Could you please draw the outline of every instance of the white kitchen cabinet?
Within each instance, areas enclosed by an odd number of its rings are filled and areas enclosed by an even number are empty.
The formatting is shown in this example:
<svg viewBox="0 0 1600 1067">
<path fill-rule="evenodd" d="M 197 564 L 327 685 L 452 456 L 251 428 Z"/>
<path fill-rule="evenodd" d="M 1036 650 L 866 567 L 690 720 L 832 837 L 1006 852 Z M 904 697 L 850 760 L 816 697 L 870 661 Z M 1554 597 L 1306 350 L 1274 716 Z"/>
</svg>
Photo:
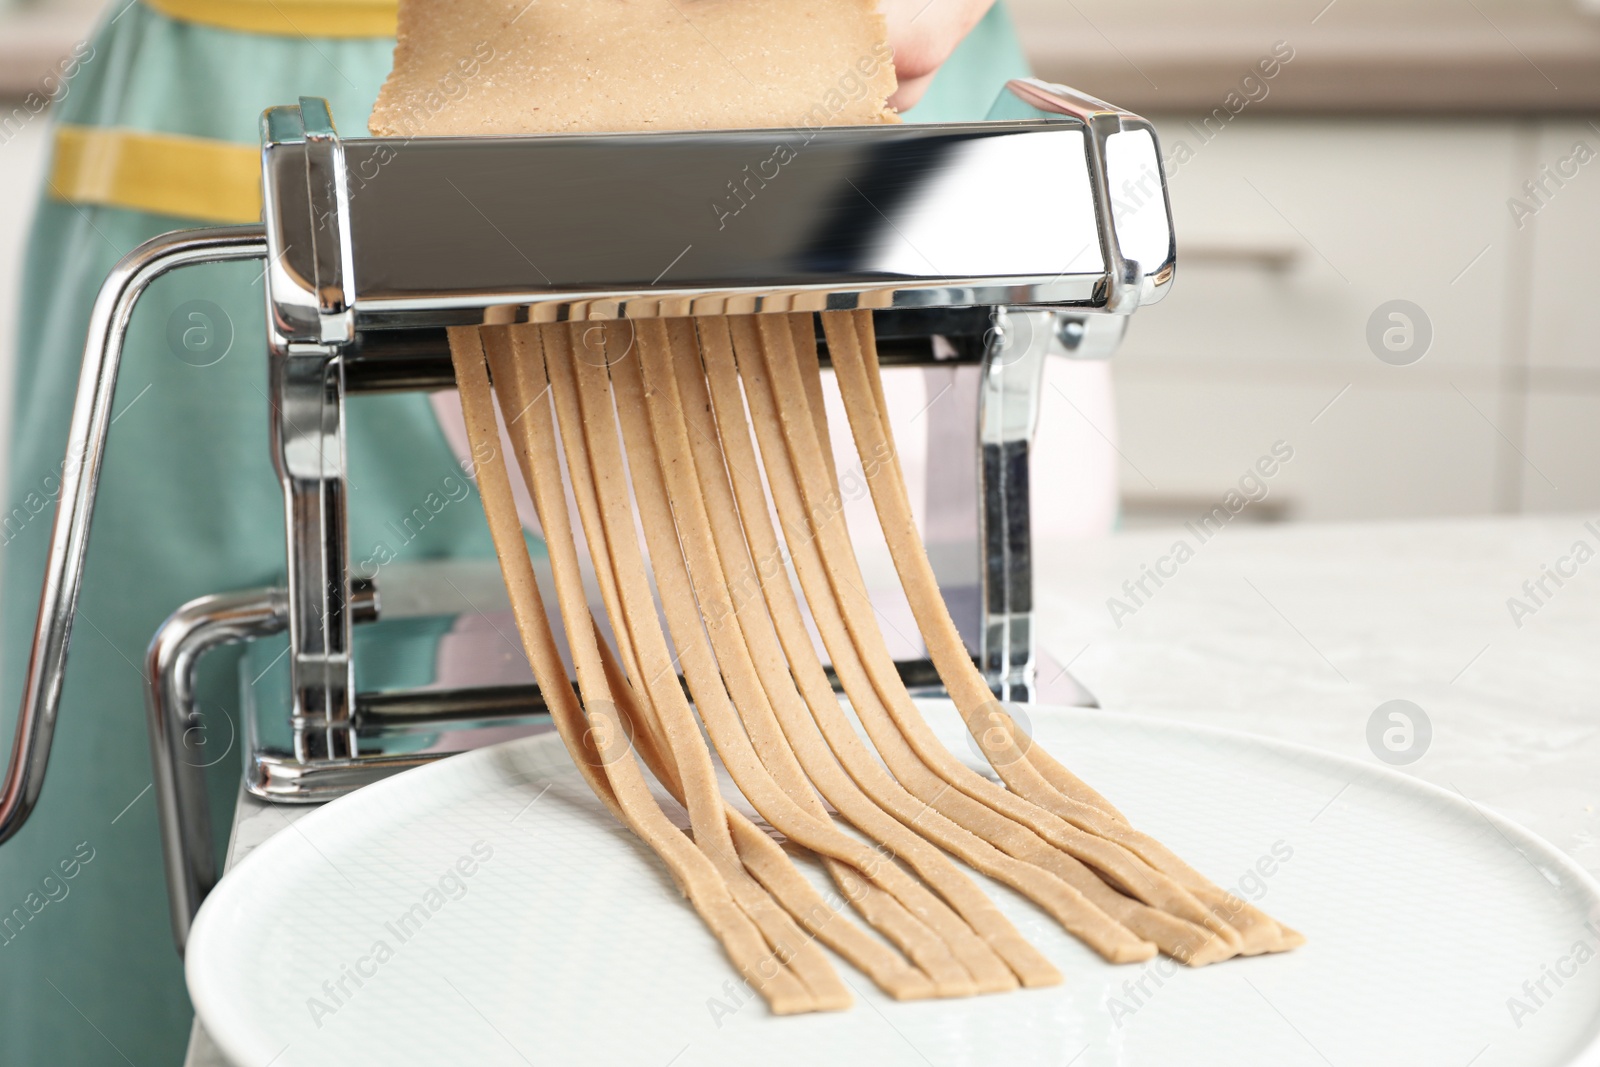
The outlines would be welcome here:
<svg viewBox="0 0 1600 1067">
<path fill-rule="evenodd" d="M 1139 470 L 1124 465 L 1121 482 L 1129 521 L 1156 510 L 1166 521 L 1196 518 L 1221 500 L 1281 440 L 1295 452 L 1266 483 L 1266 506 L 1248 505 L 1239 517 L 1252 521 L 1373 519 L 1401 515 L 1484 513 L 1493 509 L 1492 482 L 1498 437 L 1474 408 L 1489 411 L 1494 391 L 1466 386 L 1461 393 L 1418 385 L 1345 384 L 1335 380 L 1258 381 L 1178 374 L 1119 381 L 1119 424 L 1123 432 L 1122 451 Z"/>
<path fill-rule="evenodd" d="M 1530 390 L 1526 396 L 1526 438 L 1522 446 L 1523 455 L 1519 497 L 1523 512 L 1574 511 L 1592 512 L 1600 506 L 1600 389 L 1583 390 Z"/>
<path fill-rule="evenodd" d="M 1589 390 L 1600 391 L 1600 303 L 1593 298 L 1593 284 L 1600 275 L 1600 122 L 1570 120 L 1545 123 L 1537 134 L 1536 164 L 1551 168 L 1548 174 L 1529 174 L 1523 181 L 1537 177 L 1545 181 L 1546 195 L 1536 214 L 1527 220 L 1535 251 L 1531 291 L 1528 360 L 1533 367 L 1583 372 Z M 1579 379 L 1568 376 L 1546 376 L 1542 382 L 1536 373 L 1532 387 L 1550 389 L 1578 383 Z M 1580 145 L 1593 154 L 1587 163 L 1578 163 Z M 1519 197 L 1525 203 L 1534 203 L 1526 194 Z"/>
<path fill-rule="evenodd" d="M 1539 164 L 1549 166 L 1562 185 L 1546 181 L 1547 196 L 1526 227 L 1532 248 L 1527 321 L 1526 373 L 1512 376 L 1522 387 L 1525 462 L 1521 463 L 1518 497 L 1523 510 L 1592 510 L 1600 505 L 1600 307 L 1591 292 L 1600 270 L 1600 124 L 1580 119 L 1543 123 L 1537 133 L 1534 156 Z M 1579 144 L 1596 153 L 1585 163 L 1577 163 Z"/>
<path fill-rule="evenodd" d="M 1166 154 L 1179 247 L 1179 278 L 1167 301 L 1136 314 L 1115 366 L 1125 512 L 1130 522 L 1221 496 L 1255 457 L 1279 438 L 1301 450 L 1275 487 L 1284 517 L 1328 520 L 1466 514 L 1527 508 L 1572 510 L 1600 504 L 1600 436 L 1593 406 L 1600 403 L 1600 307 L 1584 290 L 1600 264 L 1600 158 L 1586 165 L 1520 229 L 1506 202 L 1583 139 L 1600 151 L 1600 132 L 1580 120 L 1514 120 L 1257 118 L 1247 112 L 1207 143 L 1196 134 L 1198 119 L 1156 118 Z M 1382 303 L 1398 298 L 1418 304 L 1432 330 L 1431 348 L 1418 362 L 1397 366 L 1379 360 L 1368 343 L 1368 320 Z M 1350 390 L 1312 425 L 1309 420 L 1346 385 Z M 1180 163 L 1179 141 L 1194 154 Z M 1554 490 L 1527 462 L 1546 470 Z"/>
</svg>

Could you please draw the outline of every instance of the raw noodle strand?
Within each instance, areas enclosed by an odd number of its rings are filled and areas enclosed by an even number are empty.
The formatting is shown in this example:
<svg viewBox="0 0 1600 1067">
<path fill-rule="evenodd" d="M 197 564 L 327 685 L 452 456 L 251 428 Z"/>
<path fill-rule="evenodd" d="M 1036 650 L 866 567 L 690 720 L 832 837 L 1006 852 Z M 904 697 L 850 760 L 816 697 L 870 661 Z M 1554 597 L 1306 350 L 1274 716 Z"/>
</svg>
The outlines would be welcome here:
<svg viewBox="0 0 1600 1067">
<path fill-rule="evenodd" d="M 810 934 L 836 950 L 897 999 L 917 999 L 934 995 L 933 984 L 891 950 L 870 938 L 854 924 L 839 918 L 795 867 L 778 844 L 731 806 L 725 806 L 736 850 L 744 864 Z M 574 494 L 609 613 L 618 618 L 622 612 L 614 569 L 615 563 L 600 514 L 575 383 L 568 365 L 558 362 L 576 357 L 578 324 L 573 324 L 571 336 L 558 326 L 545 327 L 545 341 L 550 354 L 551 384 Z M 649 707 L 648 690 L 629 684 L 603 644 L 599 651 L 614 675 L 613 690 L 630 716 L 643 724 L 643 731 L 659 733 L 659 721 Z M 622 643 L 628 627 L 618 627 L 619 643 L 628 671 L 636 678 L 642 676 L 630 642 Z M 879 892 L 854 879 L 841 887 L 848 895 Z M 682 800 L 681 785 L 675 787 L 663 777 L 672 792 Z M 626 358 L 626 349 L 620 355 L 613 349 L 609 358 Z M 520 363 L 518 373 L 526 373 L 526 363 Z"/>
<path fill-rule="evenodd" d="M 735 903 L 716 868 L 670 822 L 655 801 L 632 754 L 620 747 L 621 733 L 614 711 L 599 701 L 579 709 L 556 651 L 516 511 L 509 478 L 499 446 L 499 435 L 481 341 L 475 328 L 451 327 L 448 335 L 482 500 L 520 631 L 538 682 L 565 744 L 587 779 L 596 786 L 595 767 L 600 769 L 609 789 L 596 788 L 603 801 L 610 793 L 615 813 L 663 859 L 677 884 L 721 943 L 737 969 L 777 1015 L 813 1010 L 813 998 L 790 972 L 762 966 L 771 959 L 760 933 Z"/>
<path fill-rule="evenodd" d="M 877 471 L 868 480 L 881 525 L 925 642 L 973 737 L 1007 785 L 1020 795 L 1083 830 L 1116 843 L 1176 880 L 1205 903 L 1214 917 L 1240 931 L 1243 954 L 1277 950 L 1282 940 L 1278 926 L 1262 913 L 1215 887 L 1163 846 L 1100 808 L 1108 803 L 1073 776 L 1065 784 L 1077 783 L 1078 795 L 1071 795 L 1041 774 L 1033 759 L 1043 750 L 1018 734 L 1003 704 L 996 701 L 968 655 L 950 616 L 914 524 L 902 480 Z M 893 451 L 884 411 L 873 400 L 883 395 L 879 376 L 870 372 L 877 362 L 864 354 L 874 350 L 870 313 L 824 313 L 823 322 L 858 450 L 864 455 Z"/>
<path fill-rule="evenodd" d="M 1052 844 L 1100 871 L 1131 895 L 1236 942 L 1239 934 L 1214 917 L 1185 889 L 1126 850 L 1082 831 L 970 770 L 942 746 L 905 690 L 872 617 L 874 613 L 840 513 L 838 485 L 826 484 L 818 454 L 820 449 L 788 327 L 757 315 L 767 381 L 810 521 L 844 621 L 881 698 L 905 737 L 923 760 L 951 785 L 1036 831 Z M 880 476 L 887 456 L 881 449 L 861 458 L 865 466 L 877 465 Z"/>
</svg>

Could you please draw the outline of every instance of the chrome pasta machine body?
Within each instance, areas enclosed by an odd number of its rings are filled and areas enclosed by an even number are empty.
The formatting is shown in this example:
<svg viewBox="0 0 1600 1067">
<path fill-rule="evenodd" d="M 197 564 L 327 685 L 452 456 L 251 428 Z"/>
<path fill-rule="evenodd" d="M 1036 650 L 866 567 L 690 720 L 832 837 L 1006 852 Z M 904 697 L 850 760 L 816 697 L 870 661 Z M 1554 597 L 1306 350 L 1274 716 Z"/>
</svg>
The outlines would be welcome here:
<svg viewBox="0 0 1600 1067">
<path fill-rule="evenodd" d="M 1027 700 L 1034 691 L 1028 459 L 1046 354 L 1104 358 L 1116 347 L 1129 313 L 1164 296 L 1175 274 L 1175 248 L 1159 148 L 1149 123 L 1065 87 L 1027 80 L 1009 83 L 989 121 L 977 123 L 481 138 L 340 138 L 322 99 L 267 110 L 262 123 L 263 224 L 167 233 L 131 252 L 105 280 L 92 314 L 14 748 L 0 799 L 0 842 L 17 832 L 38 799 L 46 770 L 126 329 L 139 296 L 154 279 L 180 266 L 263 259 L 270 447 L 285 497 L 286 581 L 278 587 L 219 593 L 179 607 L 155 635 L 147 657 L 147 709 L 175 932 L 181 951 L 191 917 L 217 878 L 204 776 L 184 747 L 196 721 L 195 668 L 207 651 L 225 643 L 283 640 L 281 701 L 242 709 L 246 789 L 271 801 L 318 802 L 475 743 L 472 732 L 533 724 L 543 708 L 531 679 L 512 684 L 357 691 L 355 636 L 381 617 L 478 611 L 460 573 L 402 591 L 351 564 L 344 405 L 364 393 L 453 388 L 446 326 L 579 320 L 618 324 L 644 317 L 872 308 L 884 364 L 972 364 L 976 382 L 967 501 L 974 501 L 972 651 L 1001 699 Z M 927 663 L 906 662 L 907 684 L 938 684 Z"/>
</svg>

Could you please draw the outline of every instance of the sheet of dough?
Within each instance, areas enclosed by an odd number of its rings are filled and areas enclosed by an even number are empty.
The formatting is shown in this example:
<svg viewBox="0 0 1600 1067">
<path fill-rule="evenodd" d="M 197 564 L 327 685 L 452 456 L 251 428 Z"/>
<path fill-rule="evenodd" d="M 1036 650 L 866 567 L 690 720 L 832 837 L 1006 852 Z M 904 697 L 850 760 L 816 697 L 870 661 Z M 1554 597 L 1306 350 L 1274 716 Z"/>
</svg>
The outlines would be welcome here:
<svg viewBox="0 0 1600 1067">
<path fill-rule="evenodd" d="M 380 93 L 369 124 L 374 134 L 391 136 L 512 134 L 866 124 L 898 121 L 884 103 L 897 87 L 884 23 L 872 0 L 403 0 L 399 7 L 394 69 Z"/>
</svg>

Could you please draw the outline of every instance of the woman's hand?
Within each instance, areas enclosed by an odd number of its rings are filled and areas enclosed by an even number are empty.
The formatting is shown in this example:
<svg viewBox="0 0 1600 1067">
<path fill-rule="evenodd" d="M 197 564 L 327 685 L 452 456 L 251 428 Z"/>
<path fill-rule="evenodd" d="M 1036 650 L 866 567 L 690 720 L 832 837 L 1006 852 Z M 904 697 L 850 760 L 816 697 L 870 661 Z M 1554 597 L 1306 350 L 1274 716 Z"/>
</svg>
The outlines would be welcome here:
<svg viewBox="0 0 1600 1067">
<path fill-rule="evenodd" d="M 900 111 L 908 110 L 921 98 L 936 71 L 949 57 L 961 41 L 987 12 L 995 0 L 879 0 L 879 7 L 888 22 L 889 42 L 894 51 L 896 72 L 900 87 L 888 103 Z"/>
</svg>

